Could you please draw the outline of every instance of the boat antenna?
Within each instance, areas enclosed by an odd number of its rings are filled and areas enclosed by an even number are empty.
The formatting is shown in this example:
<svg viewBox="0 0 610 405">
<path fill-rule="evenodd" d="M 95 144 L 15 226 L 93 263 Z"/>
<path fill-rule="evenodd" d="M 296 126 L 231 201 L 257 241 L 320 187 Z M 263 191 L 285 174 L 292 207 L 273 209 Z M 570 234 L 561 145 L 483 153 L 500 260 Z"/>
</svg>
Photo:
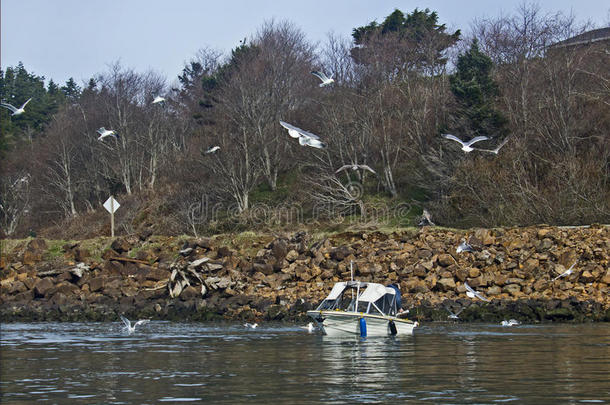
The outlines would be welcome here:
<svg viewBox="0 0 610 405">
<path fill-rule="evenodd" d="M 353 281 L 353 260 L 351 260 L 350 263 L 350 271 L 351 281 Z"/>
</svg>

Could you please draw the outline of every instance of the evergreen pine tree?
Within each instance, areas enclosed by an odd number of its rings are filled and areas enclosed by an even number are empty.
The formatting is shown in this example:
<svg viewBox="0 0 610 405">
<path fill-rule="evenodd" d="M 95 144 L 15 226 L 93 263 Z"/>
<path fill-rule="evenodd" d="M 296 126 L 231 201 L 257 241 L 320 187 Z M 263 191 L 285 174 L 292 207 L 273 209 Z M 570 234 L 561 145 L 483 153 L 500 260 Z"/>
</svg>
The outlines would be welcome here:
<svg viewBox="0 0 610 405">
<path fill-rule="evenodd" d="M 475 38 L 467 52 L 459 55 L 455 74 L 450 77 L 451 89 L 459 104 L 459 108 L 456 115 L 463 129 L 473 135 L 492 135 L 501 133 L 507 121 L 501 113 L 494 108 L 494 103 L 499 94 L 499 89 L 492 77 L 493 62 L 490 58 L 479 50 L 478 42 Z"/>
<path fill-rule="evenodd" d="M 81 93 L 81 90 L 72 77 L 71 77 L 67 80 L 65 85 L 61 87 L 61 90 L 68 100 L 72 101 L 72 102 L 76 101 L 79 97 Z"/>
</svg>

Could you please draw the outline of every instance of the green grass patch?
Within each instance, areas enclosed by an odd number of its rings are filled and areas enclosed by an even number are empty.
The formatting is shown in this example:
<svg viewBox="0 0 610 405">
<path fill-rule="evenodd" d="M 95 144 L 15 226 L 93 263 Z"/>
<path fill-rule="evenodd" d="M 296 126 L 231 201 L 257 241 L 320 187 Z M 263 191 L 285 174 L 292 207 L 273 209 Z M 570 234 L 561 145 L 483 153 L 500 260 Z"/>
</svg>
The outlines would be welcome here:
<svg viewBox="0 0 610 405">
<path fill-rule="evenodd" d="M 64 251 L 63 246 L 70 242 L 69 241 L 63 240 L 45 240 L 47 244 L 48 248 L 43 257 L 44 260 L 51 260 L 56 259 L 63 256 L 65 252 Z"/>
<path fill-rule="evenodd" d="M 97 238 L 82 240 L 79 245 L 81 249 L 85 249 L 90 253 L 92 260 L 97 261 L 101 261 L 103 252 L 109 248 L 113 240 L 111 237 L 97 237 Z"/>
<path fill-rule="evenodd" d="M 290 199 L 291 196 L 298 183 L 298 172 L 295 168 L 294 170 L 279 174 L 277 180 L 276 189 L 274 192 L 266 181 L 261 183 L 249 194 L 251 205 L 260 204 L 267 204 L 273 206 L 278 205 Z"/>
</svg>

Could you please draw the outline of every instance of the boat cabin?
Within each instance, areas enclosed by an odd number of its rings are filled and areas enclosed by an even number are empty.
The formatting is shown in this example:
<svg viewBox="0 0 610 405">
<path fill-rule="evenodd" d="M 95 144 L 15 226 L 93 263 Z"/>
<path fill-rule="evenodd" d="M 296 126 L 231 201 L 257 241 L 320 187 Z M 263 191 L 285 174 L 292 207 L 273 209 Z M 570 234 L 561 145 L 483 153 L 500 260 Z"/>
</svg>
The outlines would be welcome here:
<svg viewBox="0 0 610 405">
<path fill-rule="evenodd" d="M 315 311 L 338 311 L 359 313 L 384 316 L 396 316 L 399 309 L 397 305 L 396 294 L 396 290 L 391 287 L 387 287 L 377 283 L 355 281 L 337 282 L 329 294 L 318 307 Z"/>
</svg>

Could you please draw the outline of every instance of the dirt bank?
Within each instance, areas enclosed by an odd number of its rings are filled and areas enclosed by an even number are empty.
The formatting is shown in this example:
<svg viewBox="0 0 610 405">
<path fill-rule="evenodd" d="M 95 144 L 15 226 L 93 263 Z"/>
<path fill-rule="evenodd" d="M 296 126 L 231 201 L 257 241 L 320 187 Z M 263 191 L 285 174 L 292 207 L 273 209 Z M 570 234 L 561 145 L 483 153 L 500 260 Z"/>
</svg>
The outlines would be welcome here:
<svg viewBox="0 0 610 405">
<path fill-rule="evenodd" d="M 234 320 L 295 320 L 304 318 L 304 312 L 318 304 L 336 281 L 350 279 L 350 262 L 357 279 L 384 283 L 399 282 L 403 295 L 403 307 L 410 310 L 413 318 L 421 321 L 447 320 L 447 308 L 456 311 L 464 308 L 460 315 L 461 320 L 495 321 L 512 318 L 528 321 L 610 321 L 610 227 L 592 226 L 588 228 L 562 228 L 541 226 L 526 228 L 482 229 L 458 231 L 435 228 L 400 230 L 391 233 L 372 230 L 348 232 L 322 237 L 299 232 L 283 235 L 258 235 L 251 233 L 218 236 L 211 238 L 166 237 L 141 234 L 112 240 L 108 238 L 71 242 L 38 239 L 2 241 L 0 305 L 0 318 L 3 322 L 21 320 L 112 320 L 120 312 L 132 317 L 193 320 L 229 319 Z M 488 302 L 466 297 L 465 282 L 489 298 Z M 464 238 L 474 247 L 474 252 L 456 253 L 456 248 Z M 575 262 L 573 273 L 556 279 Z"/>
</svg>

